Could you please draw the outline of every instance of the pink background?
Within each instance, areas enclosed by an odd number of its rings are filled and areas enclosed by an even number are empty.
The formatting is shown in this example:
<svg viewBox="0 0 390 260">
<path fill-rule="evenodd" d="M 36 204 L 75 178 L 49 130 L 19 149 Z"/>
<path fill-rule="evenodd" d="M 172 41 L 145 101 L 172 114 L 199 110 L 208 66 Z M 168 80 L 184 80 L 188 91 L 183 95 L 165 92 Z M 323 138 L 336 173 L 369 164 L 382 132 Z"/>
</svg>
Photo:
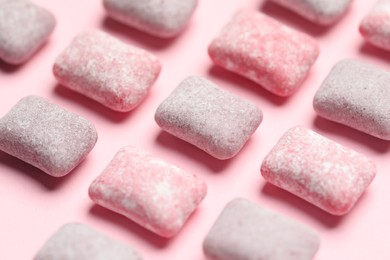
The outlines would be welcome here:
<svg viewBox="0 0 390 260">
<path fill-rule="evenodd" d="M 312 99 L 315 92 L 334 64 L 342 58 L 357 58 L 390 70 L 390 54 L 365 44 L 358 31 L 359 23 L 375 1 L 371 0 L 355 0 L 344 17 L 334 26 L 327 28 L 318 27 L 279 7 L 261 0 L 201 0 L 186 30 L 173 40 L 159 40 L 112 21 L 106 17 L 101 1 L 59 0 L 34 0 L 38 4 L 45 7 L 55 14 L 58 24 L 48 43 L 30 60 L 25 65 L 14 67 L 0 62 L 0 116 L 4 115 L 18 100 L 27 95 L 34 94 L 45 97 L 65 108 L 83 115 L 95 124 L 99 134 L 99 140 L 87 159 L 68 176 L 58 179 L 48 176 L 36 169 L 4 153 L 0 152 L 0 259 L 31 259 L 50 235 L 65 223 L 75 221 L 85 223 L 135 248 L 147 259 L 205 259 L 201 245 L 207 232 L 226 203 L 235 197 L 245 197 L 261 205 L 297 220 L 317 230 L 321 238 L 321 246 L 315 260 L 344 259 L 390 259 L 390 200 L 389 143 L 317 117 L 312 108 Z M 163 239 L 143 229 L 124 217 L 94 205 L 87 195 L 88 186 L 110 161 L 118 149 L 127 145 L 134 145 L 149 151 L 173 164 L 199 175 L 207 182 L 209 189 L 208 195 L 177 236 L 171 239 Z M 376 178 L 353 210 L 345 217 L 334 217 L 290 194 L 265 183 L 259 172 L 261 161 L 286 130 L 295 125 L 302 125 L 312 129 L 327 137 L 367 155 L 376 163 L 378 170 Z M 207 55 L 207 46 L 225 23 L 241 6 L 254 8 L 314 37 L 320 42 L 321 54 L 301 88 L 291 98 L 279 98 L 267 92 L 254 83 L 214 66 Z M 116 113 L 80 95 L 59 86 L 52 74 L 51 68 L 56 57 L 78 32 L 98 27 L 126 42 L 151 51 L 160 59 L 163 65 L 162 72 L 146 100 L 135 110 L 129 113 Z M 154 113 L 157 107 L 179 82 L 189 75 L 198 75 L 206 77 L 225 89 L 250 100 L 259 106 L 265 114 L 263 122 L 244 148 L 235 158 L 225 161 L 215 159 L 194 147 L 161 131 L 154 121 Z"/>
</svg>

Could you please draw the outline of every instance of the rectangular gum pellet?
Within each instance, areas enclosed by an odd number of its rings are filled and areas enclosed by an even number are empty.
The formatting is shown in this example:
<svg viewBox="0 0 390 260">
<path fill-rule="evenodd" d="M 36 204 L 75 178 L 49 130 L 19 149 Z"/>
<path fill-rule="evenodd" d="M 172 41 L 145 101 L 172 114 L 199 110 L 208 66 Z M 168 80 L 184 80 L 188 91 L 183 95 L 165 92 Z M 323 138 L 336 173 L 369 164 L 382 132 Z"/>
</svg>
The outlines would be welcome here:
<svg viewBox="0 0 390 260">
<path fill-rule="evenodd" d="M 163 237 L 171 237 L 177 234 L 191 214 L 205 197 L 207 192 L 207 187 L 205 183 L 197 177 L 150 154 L 133 147 L 127 147 L 121 148 L 100 176 L 98 176 L 89 187 L 89 195 L 92 200 L 98 204 L 111 210 L 123 215 L 137 223 L 141 226 Z"/>
<path fill-rule="evenodd" d="M 215 64 L 249 79 L 255 82 L 274 94 L 280 96 L 290 96 L 296 91 L 306 77 L 311 67 L 319 55 L 319 47 L 316 41 L 309 36 L 286 26 L 272 18 L 254 10 L 245 9 L 236 13 L 232 19 L 222 30 L 209 46 L 209 55 Z"/>
<path fill-rule="evenodd" d="M 142 260 L 142 258 L 136 251 L 124 244 L 111 238 L 100 232 L 84 224 L 78 223 L 68 223 L 63 226 L 50 237 L 39 251 L 34 258 L 34 260 L 89 260 L 93 259 L 128 260 Z"/>
<path fill-rule="evenodd" d="M 10 64 L 18 65 L 25 62 L 43 45 L 55 28 L 56 22 L 54 15 L 49 11 L 27 0 L 2 0 L 0 3 L 0 59 L 1 59 Z"/>
<path fill-rule="evenodd" d="M 351 4 L 352 0 L 268 0 L 278 4 L 296 13 L 310 21 L 316 24 L 325 26 L 330 25 L 338 21 L 341 17 L 346 11 L 350 4 Z"/>
<path fill-rule="evenodd" d="M 162 1 L 148 0 L 104 0 L 103 2 L 106 12 L 110 17 L 127 25 L 154 36 L 164 38 L 168 38 L 176 36 L 178 34 L 185 28 L 197 6 L 197 0 L 166 0 Z"/>
<path fill-rule="evenodd" d="M 334 142 L 308 129 L 301 127 L 294 127 L 287 131 L 264 159 L 261 166 L 261 174 L 267 181 L 283 189 L 292 193 L 334 215 L 342 215 L 349 212 L 361 196 L 376 175 L 376 168 L 373 162 L 361 154 Z"/>
<path fill-rule="evenodd" d="M 259 126 L 262 120 L 262 112 L 255 105 L 240 97 L 234 95 L 220 88 L 210 81 L 200 77 L 191 76 L 182 81 L 176 89 L 158 107 L 155 114 L 155 119 L 158 125 L 165 131 L 198 147 L 218 159 L 229 159 L 236 155 Z"/>
<path fill-rule="evenodd" d="M 377 0 L 373 7 L 368 13 L 362 20 L 359 27 L 360 32 L 367 42 L 377 47 L 385 50 L 390 51 L 390 36 L 388 26 L 390 22 L 390 0 Z"/>
<path fill-rule="evenodd" d="M 389 90 L 390 80 L 390 73 L 370 64 L 356 60 L 348 59 L 339 62 L 334 66 L 316 93 L 313 100 L 313 106 L 318 115 L 327 119 L 350 127 L 384 140 L 390 140 L 390 94 Z"/>
<path fill-rule="evenodd" d="M 126 112 L 130 111 L 140 104 L 146 97 L 152 85 L 156 80 L 161 70 L 161 64 L 155 56 L 146 51 L 124 43 L 117 39 L 101 31 L 96 30 L 78 34 L 70 44 L 57 58 L 53 67 L 53 72 L 59 83 L 68 88 L 84 95 L 115 111 Z"/>
<path fill-rule="evenodd" d="M 86 119 L 78 115 L 68 111 L 38 96 L 27 96 L 19 101 L 5 116 L 0 119 L 0 150 L 18 158 L 40 169 L 50 175 L 56 177 L 60 177 L 66 175 L 82 161 L 94 147 L 98 137 L 94 125 Z"/>
<path fill-rule="evenodd" d="M 236 198 L 228 203 L 220 214 L 207 235 L 203 243 L 203 248 L 205 253 L 209 259 L 218 260 L 246 260 L 250 259 L 269 260 L 312 260 L 319 247 L 320 241 L 318 235 L 311 229 L 300 223 L 271 211 L 264 208 L 248 200 L 241 198 Z"/>
</svg>

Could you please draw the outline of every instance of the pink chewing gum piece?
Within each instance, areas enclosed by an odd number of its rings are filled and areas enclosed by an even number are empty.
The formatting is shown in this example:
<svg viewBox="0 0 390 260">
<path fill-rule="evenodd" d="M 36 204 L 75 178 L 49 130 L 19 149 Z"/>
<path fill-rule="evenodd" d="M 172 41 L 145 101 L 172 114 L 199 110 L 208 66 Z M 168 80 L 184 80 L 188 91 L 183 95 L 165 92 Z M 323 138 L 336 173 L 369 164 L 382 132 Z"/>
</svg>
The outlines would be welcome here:
<svg viewBox="0 0 390 260">
<path fill-rule="evenodd" d="M 256 204 L 246 199 L 238 198 L 229 202 L 225 207 L 219 216 L 204 240 L 203 247 L 205 253 L 209 259 L 218 260 L 293 260 L 312 260 L 319 247 L 320 243 L 318 235 L 311 229 L 293 220 L 263 208 Z"/>
<path fill-rule="evenodd" d="M 235 14 L 231 21 L 225 26 L 217 37 L 209 46 L 208 52 L 214 63 L 230 71 L 234 72 L 251 80 L 257 83 L 269 91 L 279 96 L 288 96 L 293 94 L 301 84 L 306 77 L 311 67 L 319 55 L 319 47 L 316 41 L 307 35 L 294 30 L 263 14 L 252 10 L 242 10 Z"/>
<path fill-rule="evenodd" d="M 136 29 L 161 38 L 167 38 L 174 37 L 182 31 L 189 21 L 197 5 L 197 0 L 141 0 L 103 0 L 104 7 L 108 14 L 111 18 Z"/>
<path fill-rule="evenodd" d="M 128 45 L 105 33 L 98 31 L 91 31 L 76 36 L 68 47 L 57 58 L 53 67 L 53 72 L 59 83 L 96 101 L 113 110 L 123 112 L 127 112 L 139 105 L 146 96 L 150 88 L 157 78 L 161 69 L 160 63 L 155 56 L 141 49 Z"/>
<path fill-rule="evenodd" d="M 361 22 L 359 29 L 360 32 L 367 42 L 377 47 L 385 50 L 390 51 L 390 33 L 389 29 L 390 25 L 390 0 L 378 0 L 374 5 L 372 9 L 364 18 Z"/>
<path fill-rule="evenodd" d="M 308 20 L 316 24 L 325 26 L 333 24 L 339 20 L 346 11 L 351 4 L 352 0 L 270 0 L 268 1 L 273 2 L 287 9 L 294 12 Z"/>
<path fill-rule="evenodd" d="M 308 129 L 301 127 L 294 127 L 287 131 L 262 162 L 261 169 L 261 174 L 270 183 L 290 192 L 299 197 L 334 215 L 342 215 L 349 212 L 376 175 L 376 168 L 373 162 L 361 154 L 340 145 Z"/>
<path fill-rule="evenodd" d="M 0 59 L 7 63 L 17 65 L 26 62 L 47 40 L 54 29 L 56 23 L 55 18 L 52 13 L 45 9 L 36 5 L 29 1 L 13 0 L 2 0 L 0 3 Z"/>
<path fill-rule="evenodd" d="M 27 96 L 19 101 L 5 116 L 0 119 L 0 150 L 18 158 L 40 169 L 50 175 L 56 177 L 64 176 L 74 169 L 88 154 L 93 148 L 97 140 L 97 133 L 94 125 L 84 118 L 78 115 L 68 111 L 38 96 Z"/>
<path fill-rule="evenodd" d="M 384 140 L 390 140 L 390 91 L 389 87 L 390 83 L 390 73 L 370 64 L 355 60 L 348 60 L 339 61 L 332 69 L 329 74 L 315 94 L 313 101 L 313 106 L 318 115 L 332 121 L 337 122 Z"/>
<path fill-rule="evenodd" d="M 239 152 L 250 137 L 256 131 L 262 120 L 262 112 L 257 106 L 231 93 L 221 89 L 212 82 L 200 77 L 191 76 L 182 81 L 176 89 L 158 107 L 155 114 L 155 119 L 158 125 L 165 131 L 198 147 L 218 159 L 228 159 L 233 157 Z"/>
<path fill-rule="evenodd" d="M 114 260 L 142 260 L 141 256 L 131 248 L 124 244 L 111 238 L 100 232 L 86 225 L 78 223 L 68 223 L 63 226 L 51 236 L 36 255 L 34 260 L 103 260 L 107 259 Z"/>
<path fill-rule="evenodd" d="M 97 177 L 90 186 L 89 191 L 89 195 L 93 201 L 100 205 L 123 215 L 149 230 L 163 237 L 171 237 L 177 234 L 191 214 L 204 198 L 207 192 L 207 187 L 205 183 L 195 176 L 164 161 L 148 153 L 129 146 L 121 149 L 115 156 L 100 176 Z"/>
</svg>

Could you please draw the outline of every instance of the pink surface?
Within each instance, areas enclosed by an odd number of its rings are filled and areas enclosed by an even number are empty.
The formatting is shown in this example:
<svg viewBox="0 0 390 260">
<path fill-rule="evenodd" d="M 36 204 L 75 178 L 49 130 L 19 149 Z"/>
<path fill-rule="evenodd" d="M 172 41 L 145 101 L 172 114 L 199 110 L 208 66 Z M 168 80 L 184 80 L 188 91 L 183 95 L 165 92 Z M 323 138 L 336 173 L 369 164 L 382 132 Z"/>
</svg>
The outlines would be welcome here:
<svg viewBox="0 0 390 260">
<path fill-rule="evenodd" d="M 276 5 L 260 0 L 201 0 L 187 28 L 176 38 L 169 40 L 160 40 L 134 30 L 108 19 L 100 1 L 58 0 L 35 0 L 35 2 L 53 12 L 57 20 L 57 26 L 49 40 L 25 65 L 15 67 L 0 62 L 0 112 L 2 116 L 22 97 L 31 94 L 40 95 L 71 111 L 78 113 L 95 123 L 100 138 L 95 147 L 83 163 L 70 174 L 60 179 L 51 177 L 7 154 L 0 153 L 0 232 L 1 242 L 0 259 L 31 259 L 47 239 L 65 223 L 75 221 L 84 223 L 134 248 L 147 259 L 185 259 L 194 260 L 205 259 L 202 249 L 203 239 L 226 203 L 236 197 L 248 198 L 262 206 L 306 224 L 318 232 L 321 239 L 321 246 L 314 259 L 318 260 L 339 259 L 363 260 L 368 259 L 385 260 L 390 259 L 390 224 L 390 188 L 389 143 L 349 128 L 318 117 L 312 107 L 312 100 L 316 91 L 335 63 L 344 58 L 357 58 L 374 64 L 386 70 L 390 70 L 390 53 L 375 48 L 365 42 L 358 30 L 359 24 L 375 2 L 371 0 L 355 0 L 345 15 L 333 26 L 328 28 L 318 27 Z M 145 230 L 126 218 L 94 204 L 88 197 L 88 186 L 99 175 L 119 149 L 127 145 L 138 146 L 175 165 L 196 174 L 208 184 L 208 195 L 178 234 L 170 239 L 163 239 Z M 300 199 L 265 182 L 259 171 L 262 160 L 285 132 L 294 125 L 302 125 L 357 151 L 371 158 L 377 166 L 377 176 L 350 213 L 342 217 L 335 217 Z M 262 11 L 276 19 L 310 35 L 319 42 L 321 53 L 311 69 L 309 75 L 295 94 L 288 98 L 277 97 L 250 81 L 213 65 L 207 53 L 207 47 L 236 11 L 246 6 Z M 101 29 L 126 42 L 147 50 L 156 55 L 163 65 L 162 72 L 146 98 L 136 109 L 129 113 L 114 112 L 83 96 L 58 85 L 51 70 L 55 59 L 78 33 L 95 28 Z M 264 114 L 264 121 L 237 156 L 227 161 L 219 161 L 196 148 L 161 131 L 153 119 L 157 107 L 185 77 L 191 75 L 205 76 L 218 85 L 257 104 Z"/>
</svg>

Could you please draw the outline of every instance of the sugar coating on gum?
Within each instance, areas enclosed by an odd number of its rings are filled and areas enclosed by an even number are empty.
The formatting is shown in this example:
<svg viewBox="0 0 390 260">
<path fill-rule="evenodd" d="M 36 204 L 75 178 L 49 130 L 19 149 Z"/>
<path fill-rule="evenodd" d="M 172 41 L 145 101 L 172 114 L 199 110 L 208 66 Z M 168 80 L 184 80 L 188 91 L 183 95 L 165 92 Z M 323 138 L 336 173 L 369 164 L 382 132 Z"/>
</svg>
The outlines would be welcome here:
<svg viewBox="0 0 390 260">
<path fill-rule="evenodd" d="M 205 254 L 211 259 L 216 260 L 245 260 L 249 259 L 286 260 L 312 260 L 317 251 L 320 243 L 318 235 L 309 228 L 293 220 L 263 208 L 256 204 L 246 199 L 238 198 L 229 202 L 225 207 L 219 216 L 204 240 L 203 246 Z"/>
<path fill-rule="evenodd" d="M 207 187 L 205 183 L 197 177 L 150 154 L 133 147 L 128 146 L 119 150 L 113 159 L 106 168 L 101 175 L 96 178 L 90 186 L 89 191 L 89 195 L 92 200 L 100 205 L 123 215 L 149 230 L 163 237 L 171 237 L 177 234 L 191 214 L 205 197 L 207 192 Z"/>
<path fill-rule="evenodd" d="M 313 100 L 313 106 L 318 115 L 332 121 L 340 123 L 381 139 L 390 140 L 390 91 L 389 87 L 390 83 L 390 73 L 370 64 L 356 60 L 349 59 L 338 62 L 332 69 L 316 93 Z"/>
<path fill-rule="evenodd" d="M 390 51 L 390 0 L 378 0 L 374 5 L 372 9 L 364 18 L 361 22 L 359 29 L 360 32 L 366 41 L 375 46 L 381 48 L 385 50 Z"/>
<path fill-rule="evenodd" d="M 15 65 L 24 63 L 41 47 L 48 38 L 54 29 L 56 23 L 55 18 L 52 13 L 45 9 L 36 5 L 29 1 L 15 0 L 2 0 L 0 3 L 0 59 L 10 64 L 14 64 Z"/>
<path fill-rule="evenodd" d="M 18 158 L 40 169 L 50 175 L 56 177 L 60 177 L 66 175 L 82 161 L 93 148 L 97 140 L 97 133 L 95 128 L 89 121 L 82 117 L 66 110 L 38 96 L 27 96 L 19 101 L 5 116 L 0 119 L 0 150 Z"/>
<path fill-rule="evenodd" d="M 126 44 L 103 32 L 95 30 L 77 35 L 66 49 L 58 56 L 53 67 L 53 72 L 59 83 L 94 100 L 115 111 L 127 112 L 133 109 L 141 103 L 145 98 L 150 88 L 157 78 L 161 70 L 161 65 L 157 58 L 147 51 Z"/>
<path fill-rule="evenodd" d="M 38 252 L 34 258 L 34 260 L 92 260 L 90 259 L 99 260 L 142 260 L 142 258 L 136 251 L 124 244 L 111 238 L 104 234 L 84 224 L 76 223 L 68 223 L 63 226 L 52 235 Z"/>
<path fill-rule="evenodd" d="M 160 105 L 157 109 L 155 115 L 155 119 L 158 125 L 165 131 L 198 147 L 213 156 L 219 159 L 227 159 L 236 155 L 259 126 L 262 120 L 262 112 L 253 104 L 218 87 L 210 81 L 200 77 L 191 76 L 185 79 L 179 85 Z"/>
<path fill-rule="evenodd" d="M 293 94 L 301 84 L 308 74 L 311 67 L 319 55 L 319 47 L 316 41 L 311 37 L 286 26 L 282 24 L 274 19 L 254 10 L 245 9 L 236 13 L 232 19 L 222 30 L 209 46 L 208 51 L 211 58 L 215 64 L 245 77 L 257 83 L 269 91 L 279 96 L 288 96 Z"/>
<path fill-rule="evenodd" d="M 273 2 L 300 15 L 301 16 L 314 23 L 320 25 L 330 25 L 334 23 L 341 18 L 341 16 L 345 13 L 352 1 L 353 0 L 270 0 L 268 1 Z"/>
<path fill-rule="evenodd" d="M 294 127 L 287 131 L 265 158 L 261 166 L 261 174 L 267 181 L 283 189 L 288 191 L 330 213 L 336 215 L 342 215 L 349 212 L 361 196 L 376 175 L 376 168 L 373 162 L 361 154 L 334 142 L 308 129 L 301 127 Z"/>
<path fill-rule="evenodd" d="M 197 0 L 141 0 L 103 0 L 104 7 L 110 17 L 129 26 L 133 27 L 139 30 L 158 37 L 165 38 L 169 38 L 175 36 L 181 32 L 189 21 L 197 5 Z"/>
</svg>

